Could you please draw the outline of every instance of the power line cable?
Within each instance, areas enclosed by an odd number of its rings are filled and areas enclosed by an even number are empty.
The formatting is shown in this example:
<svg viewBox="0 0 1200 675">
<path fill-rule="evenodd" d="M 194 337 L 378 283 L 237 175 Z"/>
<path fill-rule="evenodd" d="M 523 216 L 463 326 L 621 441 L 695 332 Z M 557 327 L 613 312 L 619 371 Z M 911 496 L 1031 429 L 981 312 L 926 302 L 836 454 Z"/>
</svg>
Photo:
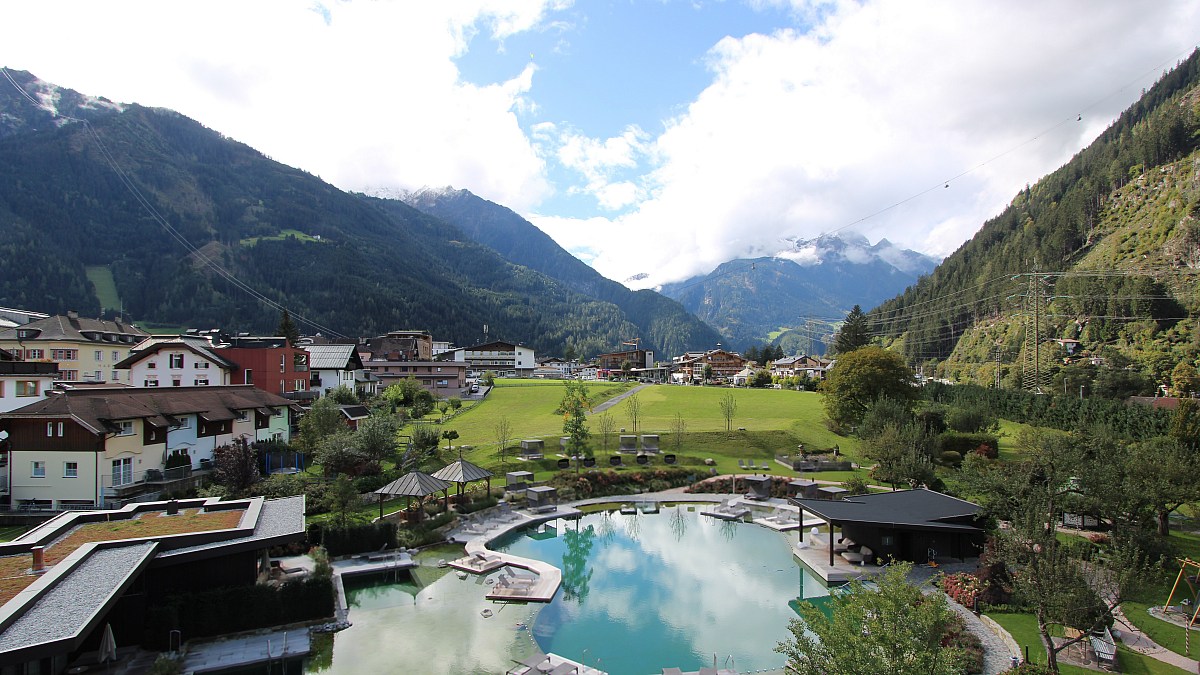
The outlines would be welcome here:
<svg viewBox="0 0 1200 675">
<path fill-rule="evenodd" d="M 35 99 L 17 83 L 5 67 L 0 66 L 0 70 L 9 83 L 30 103 L 58 118 L 81 124 L 95 143 L 102 157 L 126 189 L 147 214 L 173 239 L 189 253 L 218 275 L 263 304 L 280 311 L 287 311 L 296 321 L 306 324 L 337 338 L 346 338 L 347 336 L 307 318 L 268 298 L 206 255 L 191 243 L 186 237 L 170 224 L 144 195 L 112 154 L 93 125 L 88 120 L 63 114 Z"/>
</svg>

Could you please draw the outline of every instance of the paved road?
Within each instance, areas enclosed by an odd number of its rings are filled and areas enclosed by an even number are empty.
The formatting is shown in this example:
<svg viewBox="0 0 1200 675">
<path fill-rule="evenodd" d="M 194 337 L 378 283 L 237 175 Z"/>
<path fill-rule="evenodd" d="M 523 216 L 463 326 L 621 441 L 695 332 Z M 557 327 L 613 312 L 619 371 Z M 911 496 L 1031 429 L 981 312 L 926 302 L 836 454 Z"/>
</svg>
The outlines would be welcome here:
<svg viewBox="0 0 1200 675">
<path fill-rule="evenodd" d="M 633 394 L 648 386 L 647 384 L 641 384 L 600 404 L 594 408 L 591 414 L 595 414 L 602 413 Z"/>
</svg>

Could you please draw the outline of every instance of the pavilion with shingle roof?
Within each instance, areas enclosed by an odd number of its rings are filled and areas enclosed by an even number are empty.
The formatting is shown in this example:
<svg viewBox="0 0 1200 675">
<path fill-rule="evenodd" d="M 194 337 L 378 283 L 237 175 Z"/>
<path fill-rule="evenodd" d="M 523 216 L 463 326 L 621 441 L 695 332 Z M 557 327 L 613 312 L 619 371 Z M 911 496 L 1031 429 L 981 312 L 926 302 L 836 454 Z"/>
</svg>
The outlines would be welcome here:
<svg viewBox="0 0 1200 675">
<path fill-rule="evenodd" d="M 373 492 L 379 495 L 380 513 L 382 518 L 382 504 L 385 496 L 406 496 L 406 510 L 409 509 L 411 497 L 417 497 L 419 507 L 423 504 L 425 496 L 439 492 L 445 492 L 445 509 L 449 509 L 449 489 L 452 483 L 420 471 L 412 471 Z M 418 509 L 419 518 L 423 518 L 423 508 Z"/>
<path fill-rule="evenodd" d="M 485 480 L 487 484 L 487 494 L 490 495 L 490 478 L 495 474 L 460 457 L 456 460 L 434 473 L 432 477 L 458 484 L 458 488 L 456 493 L 460 498 L 463 493 L 464 486 L 468 483 L 480 480 Z"/>
</svg>

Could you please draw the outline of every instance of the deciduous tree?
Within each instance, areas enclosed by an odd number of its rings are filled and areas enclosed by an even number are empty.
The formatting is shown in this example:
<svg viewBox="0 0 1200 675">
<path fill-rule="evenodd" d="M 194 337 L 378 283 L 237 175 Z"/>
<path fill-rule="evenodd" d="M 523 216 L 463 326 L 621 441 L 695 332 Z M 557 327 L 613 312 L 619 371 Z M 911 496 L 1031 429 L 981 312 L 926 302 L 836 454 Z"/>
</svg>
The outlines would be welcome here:
<svg viewBox="0 0 1200 675">
<path fill-rule="evenodd" d="M 900 355 L 877 347 L 862 347 L 839 357 L 823 386 L 825 409 L 831 421 L 840 426 L 847 426 L 857 424 L 876 400 L 884 397 L 909 405 L 918 398 L 918 392 L 914 386 L 913 373 Z"/>
<path fill-rule="evenodd" d="M 737 402 L 732 392 L 726 392 L 719 400 L 719 407 L 723 418 L 724 418 L 727 432 L 732 431 L 733 420 L 737 411 Z"/>
<path fill-rule="evenodd" d="M 899 675 L 958 675 L 964 672 L 968 655 L 959 647 L 944 645 L 947 635 L 957 624 L 957 617 L 941 593 L 925 594 L 905 578 L 912 567 L 910 563 L 894 563 L 873 579 L 875 586 L 870 588 L 858 580 L 851 582 L 850 592 L 831 595 L 829 614 L 809 603 L 799 604 L 800 618 L 790 622 L 791 639 L 778 645 L 775 650 L 787 656 L 788 671 L 801 675 L 862 675 L 866 673 L 891 673 Z"/>
</svg>

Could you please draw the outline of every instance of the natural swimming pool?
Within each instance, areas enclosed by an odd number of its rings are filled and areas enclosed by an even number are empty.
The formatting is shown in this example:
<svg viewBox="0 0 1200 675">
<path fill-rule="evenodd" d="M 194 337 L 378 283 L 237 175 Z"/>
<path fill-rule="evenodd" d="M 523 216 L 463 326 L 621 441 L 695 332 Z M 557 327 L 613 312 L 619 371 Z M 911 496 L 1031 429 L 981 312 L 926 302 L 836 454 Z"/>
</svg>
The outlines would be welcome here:
<svg viewBox="0 0 1200 675">
<path fill-rule="evenodd" d="M 445 575 L 433 580 L 420 578 L 431 572 L 422 568 L 414 582 L 354 584 L 348 589 L 353 627 L 335 636 L 331 660 L 315 658 L 308 672 L 332 673 L 377 672 L 446 674 L 503 672 L 513 664 L 512 657 L 538 650 L 552 652 L 617 675 L 647 675 L 669 665 L 692 671 L 716 661 L 742 672 L 783 667 L 783 657 L 773 652 L 775 644 L 788 638 L 787 622 L 796 616 L 787 603 L 797 597 L 821 597 L 829 591 L 791 556 L 791 537 L 756 525 L 722 521 L 698 515 L 702 505 L 664 506 L 658 514 L 593 513 L 576 520 L 559 520 L 510 534 L 491 548 L 552 563 L 563 571 L 563 586 L 548 605 L 496 605 L 484 599 L 487 577 Z M 491 617 L 481 616 L 482 609 L 492 609 Z"/>
</svg>

